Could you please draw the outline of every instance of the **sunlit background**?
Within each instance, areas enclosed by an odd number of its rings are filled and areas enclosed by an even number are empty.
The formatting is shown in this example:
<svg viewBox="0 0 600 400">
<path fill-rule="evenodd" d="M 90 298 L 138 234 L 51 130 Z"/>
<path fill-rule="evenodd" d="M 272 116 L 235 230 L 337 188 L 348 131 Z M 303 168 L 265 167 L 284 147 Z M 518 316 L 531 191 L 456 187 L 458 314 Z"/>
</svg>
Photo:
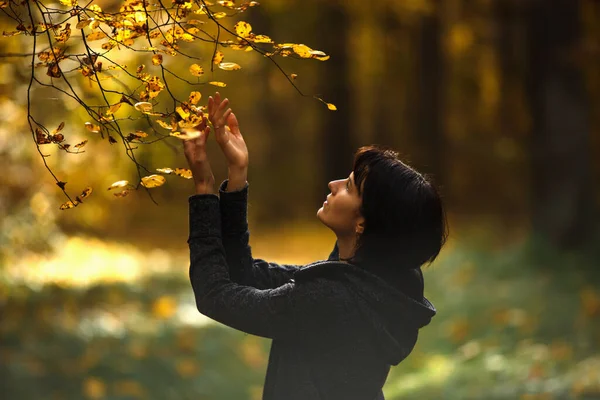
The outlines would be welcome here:
<svg viewBox="0 0 600 400">
<path fill-rule="evenodd" d="M 423 330 L 412 354 L 391 372 L 383 390 L 387 399 L 600 399 L 600 216 L 600 3 L 594 0 L 394 0 L 360 1 L 266 0 L 242 14 L 221 20 L 227 27 L 242 19 L 277 42 L 304 43 L 331 56 L 328 61 L 275 58 L 281 68 L 255 52 L 224 51 L 226 60 L 242 65 L 241 71 L 210 71 L 211 44 L 185 43 L 181 47 L 201 60 L 209 80 L 228 82 L 219 92 L 230 98 L 250 152 L 249 219 L 253 257 L 281 263 L 303 264 L 327 258 L 336 238 L 315 215 L 329 191 L 326 183 L 349 175 L 354 151 L 360 146 L 378 142 L 396 149 L 408 163 L 433 177 L 442 189 L 450 223 L 450 239 L 437 261 L 425 269 L 425 294 L 439 312 Z M 67 155 L 53 144 L 40 146 L 44 159 L 38 152 L 26 119 L 32 37 L 21 35 L 0 38 L 0 385 L 2 399 L 261 399 L 270 341 L 213 323 L 196 310 L 188 277 L 188 196 L 194 193 L 191 181 L 169 174 L 165 186 L 116 198 L 107 188 L 116 180 L 140 181 L 135 167 L 120 144 L 110 144 L 83 127 L 89 118 L 80 105 L 51 88 L 34 85 L 30 92 L 33 116 L 52 130 L 64 121 L 64 133 L 72 144 L 89 139 L 84 153 Z M 180 140 L 170 137 L 151 145 L 138 145 L 137 160 L 149 169 L 186 167 Z M 74 197 L 89 185 L 94 192 L 73 210 L 58 210 L 66 199 L 42 159 Z M 156 74 L 147 54 L 121 51 L 114 59 L 134 70 L 141 64 Z M 74 73 L 72 83 L 89 105 L 100 103 L 98 88 Z M 225 160 L 213 140 L 208 146 L 217 184 L 227 177 Z M 188 78 L 190 60 L 164 56 L 164 65 Z M 174 78 L 168 82 L 185 99 L 192 89 Z M 117 0 L 93 1 L 105 10 L 119 9 Z M 147 130 L 144 119 L 131 119 L 125 128 Z M 15 22 L 1 14 L 2 31 L 14 31 Z M 116 91 L 124 72 L 102 83 Z M 215 87 L 199 86 L 203 105 Z M 42 82 L 51 83 L 43 68 L 35 71 Z M 332 112 L 312 94 L 336 105 Z M 298 74 L 294 82 L 304 97 L 289 82 L 285 75 Z M 170 102 L 164 92 L 157 101 Z"/>
</svg>

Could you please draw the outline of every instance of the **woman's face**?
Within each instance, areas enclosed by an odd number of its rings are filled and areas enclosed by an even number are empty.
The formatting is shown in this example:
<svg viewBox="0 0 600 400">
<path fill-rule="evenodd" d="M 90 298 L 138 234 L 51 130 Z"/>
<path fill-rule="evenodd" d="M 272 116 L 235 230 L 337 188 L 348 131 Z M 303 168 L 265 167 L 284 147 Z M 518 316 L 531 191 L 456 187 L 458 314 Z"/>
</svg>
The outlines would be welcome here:
<svg viewBox="0 0 600 400">
<path fill-rule="evenodd" d="M 358 233 L 362 233 L 364 218 L 360 214 L 359 208 L 362 201 L 354 181 L 353 171 L 348 178 L 329 182 L 328 186 L 331 192 L 323 206 L 317 211 L 317 216 L 323 224 L 327 226 L 334 231 L 338 238 L 353 237 Z"/>
</svg>

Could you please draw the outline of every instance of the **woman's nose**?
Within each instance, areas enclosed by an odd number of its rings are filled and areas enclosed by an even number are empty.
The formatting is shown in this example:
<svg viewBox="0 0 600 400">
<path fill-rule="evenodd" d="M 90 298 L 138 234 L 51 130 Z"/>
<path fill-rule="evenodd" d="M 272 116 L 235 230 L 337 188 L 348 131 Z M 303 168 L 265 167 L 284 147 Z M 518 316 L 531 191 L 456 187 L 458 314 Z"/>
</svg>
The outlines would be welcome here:
<svg viewBox="0 0 600 400">
<path fill-rule="evenodd" d="M 334 186 L 335 181 L 330 181 L 328 184 L 328 188 L 329 188 L 332 194 L 334 194 L 335 190 L 335 184 Z"/>
<path fill-rule="evenodd" d="M 328 183 L 328 187 L 333 194 L 334 192 L 335 187 L 336 185 L 334 184 L 340 180 L 334 180 L 336 181 L 331 181 Z"/>
</svg>

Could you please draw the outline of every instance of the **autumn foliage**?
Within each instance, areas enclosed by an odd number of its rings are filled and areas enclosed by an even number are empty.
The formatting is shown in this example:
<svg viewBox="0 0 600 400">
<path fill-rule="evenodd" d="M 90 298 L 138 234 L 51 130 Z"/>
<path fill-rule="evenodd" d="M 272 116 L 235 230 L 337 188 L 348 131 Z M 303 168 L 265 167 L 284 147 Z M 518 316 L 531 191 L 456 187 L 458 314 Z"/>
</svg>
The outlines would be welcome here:
<svg viewBox="0 0 600 400">
<path fill-rule="evenodd" d="M 228 0 L 215 2 L 174 0 L 170 2 L 139 0 L 127 0 L 115 7 L 110 5 L 104 9 L 92 2 L 79 4 L 78 0 L 60 0 L 60 8 L 47 1 L 29 1 L 1 0 L 0 8 L 16 22 L 15 30 L 3 32 L 4 37 L 23 35 L 31 37 L 31 75 L 28 90 L 29 95 L 34 85 L 51 87 L 61 95 L 76 101 L 84 108 L 90 120 L 85 125 L 68 127 L 64 121 L 50 131 L 45 122 L 35 118 L 32 105 L 37 100 L 28 96 L 28 121 L 33 140 L 46 166 L 68 199 L 59 209 L 68 209 L 78 206 L 93 192 L 88 186 L 73 199 L 67 192 L 66 183 L 54 174 L 45 159 L 44 146 L 55 145 L 61 150 L 74 155 L 84 152 L 89 139 L 70 144 L 70 132 L 86 131 L 90 138 L 107 141 L 109 145 L 120 144 L 126 156 L 136 165 L 139 179 L 136 184 L 121 179 L 107 188 L 120 198 L 141 187 L 148 189 L 159 187 L 166 182 L 164 175 L 171 174 L 190 179 L 192 174 L 188 169 L 163 167 L 153 172 L 137 161 L 135 152 L 142 146 L 173 138 L 184 140 L 192 138 L 187 130 L 200 124 L 205 110 L 200 89 L 206 86 L 214 88 L 226 87 L 227 83 L 206 77 L 205 70 L 238 71 L 243 65 L 227 60 L 232 52 L 257 52 L 273 64 L 300 94 L 305 96 L 295 83 L 297 75 L 286 73 L 277 62 L 278 56 L 326 61 L 329 56 L 304 44 L 276 42 L 265 34 L 253 32 L 251 24 L 239 19 L 239 15 L 260 4 L 255 1 L 238 3 Z M 92 88 L 104 104 L 94 105 L 81 94 L 83 84 Z M 184 98 L 174 87 L 174 82 L 185 84 L 189 89 Z M 173 66 L 188 63 L 187 77 L 175 71 Z M 326 105 L 329 110 L 336 110 L 335 105 L 313 96 Z M 207 43 L 211 45 L 209 52 L 199 46 Z"/>
</svg>

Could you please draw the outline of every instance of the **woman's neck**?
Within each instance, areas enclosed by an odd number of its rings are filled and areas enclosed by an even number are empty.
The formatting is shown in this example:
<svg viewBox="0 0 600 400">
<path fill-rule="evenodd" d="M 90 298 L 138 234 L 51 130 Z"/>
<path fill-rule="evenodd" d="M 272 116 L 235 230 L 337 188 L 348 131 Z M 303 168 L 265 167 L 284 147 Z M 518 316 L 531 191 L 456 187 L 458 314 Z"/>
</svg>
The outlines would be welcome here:
<svg viewBox="0 0 600 400">
<path fill-rule="evenodd" d="M 338 238 L 337 242 L 339 259 L 345 261 L 350 258 L 354 255 L 354 249 L 356 242 L 356 237 L 349 237 L 345 238 Z"/>
</svg>

